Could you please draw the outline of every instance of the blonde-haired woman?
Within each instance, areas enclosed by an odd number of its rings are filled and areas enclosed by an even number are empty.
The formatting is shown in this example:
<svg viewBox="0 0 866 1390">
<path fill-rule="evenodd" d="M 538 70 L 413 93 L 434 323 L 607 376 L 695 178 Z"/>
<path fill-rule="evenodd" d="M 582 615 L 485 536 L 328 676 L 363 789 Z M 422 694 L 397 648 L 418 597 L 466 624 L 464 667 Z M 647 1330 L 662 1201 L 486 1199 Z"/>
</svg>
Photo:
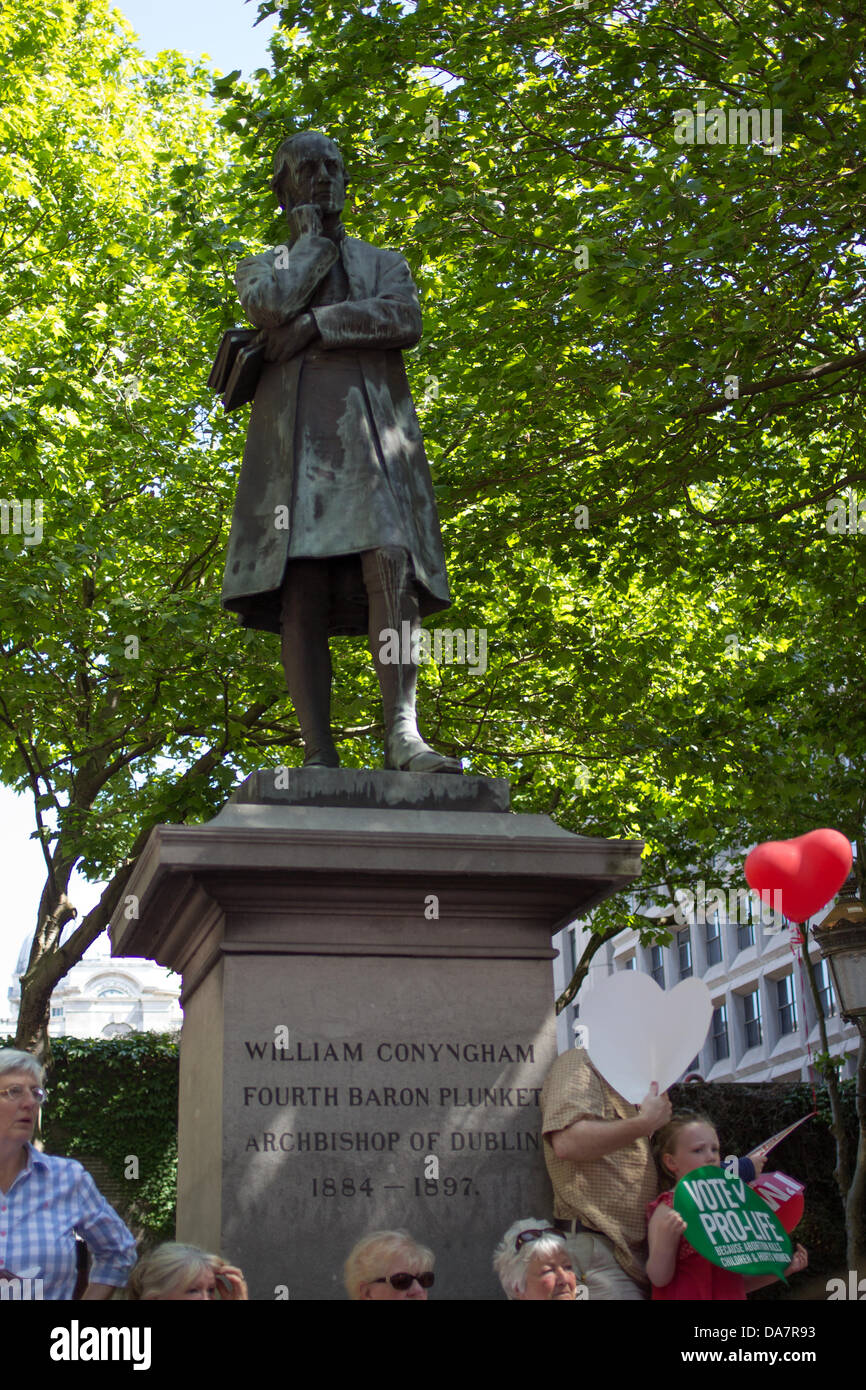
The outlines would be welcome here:
<svg viewBox="0 0 866 1390">
<path fill-rule="evenodd" d="M 371 1232 L 354 1246 L 345 1263 L 343 1279 L 351 1300 L 427 1300 L 428 1292 L 434 1281 L 433 1266 L 436 1258 L 429 1249 L 420 1245 L 404 1230 Z"/>
<path fill-rule="evenodd" d="M 178 1243 L 166 1243 L 156 1247 L 141 1258 L 133 1270 L 127 1288 L 127 1299 L 140 1301 L 248 1300 L 247 1286 L 239 1269 L 229 1265 L 218 1256 L 204 1251 L 194 1246 Z"/>
</svg>

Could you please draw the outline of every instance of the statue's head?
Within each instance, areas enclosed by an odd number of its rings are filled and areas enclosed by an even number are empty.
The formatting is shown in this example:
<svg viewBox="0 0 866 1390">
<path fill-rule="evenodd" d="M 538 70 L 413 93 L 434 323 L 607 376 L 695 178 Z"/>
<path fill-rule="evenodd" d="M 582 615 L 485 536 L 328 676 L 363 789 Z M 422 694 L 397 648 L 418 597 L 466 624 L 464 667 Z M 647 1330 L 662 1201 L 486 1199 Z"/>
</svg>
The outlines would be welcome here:
<svg viewBox="0 0 866 1390">
<path fill-rule="evenodd" d="M 346 193 L 346 176 L 341 152 L 333 141 L 319 132 L 301 132 L 290 137 L 280 146 L 275 156 L 275 170 L 272 187 L 283 208 L 287 212 L 299 204 L 317 204 L 325 216 L 340 212 L 344 206 Z"/>
</svg>

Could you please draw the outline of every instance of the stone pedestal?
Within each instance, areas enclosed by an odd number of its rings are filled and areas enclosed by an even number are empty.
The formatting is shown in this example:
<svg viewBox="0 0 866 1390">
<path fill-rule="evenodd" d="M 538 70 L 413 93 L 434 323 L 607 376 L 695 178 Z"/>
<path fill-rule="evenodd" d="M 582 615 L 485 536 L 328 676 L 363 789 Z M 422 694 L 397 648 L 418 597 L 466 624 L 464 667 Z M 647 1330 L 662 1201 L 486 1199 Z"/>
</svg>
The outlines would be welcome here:
<svg viewBox="0 0 866 1390">
<path fill-rule="evenodd" d="M 253 1298 L 340 1299 L 342 1263 L 355 1240 L 372 1229 L 403 1227 L 436 1252 L 436 1299 L 501 1298 L 491 1267 L 492 1251 L 509 1223 L 521 1217 L 550 1218 L 551 1196 L 543 1162 L 539 1105 L 541 1085 L 555 1054 L 551 933 L 640 875 L 640 844 L 572 836 L 545 817 L 509 813 L 507 782 L 445 775 L 280 770 L 251 776 L 214 820 L 201 826 L 155 828 L 111 927 L 114 954 L 150 957 L 183 974 L 177 1238 L 217 1251 L 244 1268 Z"/>
</svg>

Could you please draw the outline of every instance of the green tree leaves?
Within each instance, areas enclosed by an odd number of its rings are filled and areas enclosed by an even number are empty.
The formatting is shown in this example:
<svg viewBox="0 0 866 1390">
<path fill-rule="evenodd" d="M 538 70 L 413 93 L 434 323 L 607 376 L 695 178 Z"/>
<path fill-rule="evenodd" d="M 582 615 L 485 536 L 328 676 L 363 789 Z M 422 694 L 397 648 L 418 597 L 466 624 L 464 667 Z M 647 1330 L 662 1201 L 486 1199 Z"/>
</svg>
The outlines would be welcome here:
<svg viewBox="0 0 866 1390">
<path fill-rule="evenodd" d="M 439 498 L 455 602 L 442 625 L 488 629 L 488 670 L 482 678 L 457 665 L 424 668 L 420 684 L 425 733 L 481 772 L 512 777 L 516 804 L 588 833 L 645 837 L 651 849 L 645 877 L 664 894 L 679 873 L 704 874 L 721 851 L 829 823 L 863 840 L 863 536 L 826 530 L 827 502 L 866 485 L 863 439 L 861 35 L 841 6 L 795 9 L 755 0 L 745 10 L 643 0 L 607 12 L 541 3 L 259 4 L 260 15 L 281 12 L 272 72 L 218 79 L 170 54 L 148 64 L 110 24 L 106 6 L 14 2 L 0 13 L 9 60 L 0 76 L 0 315 L 0 440 L 4 497 L 43 499 L 45 536 L 38 546 L 1 534 L 0 771 L 39 798 L 48 885 L 41 911 L 42 993 L 63 966 L 55 954 L 71 865 L 114 878 L 108 898 L 76 935 L 76 951 L 101 929 L 151 823 L 211 815 L 242 771 L 301 755 L 271 638 L 240 632 L 220 610 L 217 591 L 246 420 L 221 417 L 203 383 L 220 331 L 238 318 L 232 274 L 238 258 L 286 236 L 269 189 L 272 152 L 291 130 L 321 128 L 340 142 L 350 166 L 349 232 L 407 254 L 422 293 L 426 337 L 406 359 Z M 381 755 L 378 694 L 363 644 L 342 641 L 337 654 L 334 717 L 345 761 L 366 765 Z M 775 155 L 756 144 L 677 142 L 675 114 L 703 109 L 782 111 L 783 144 Z"/>
<path fill-rule="evenodd" d="M 420 409 L 436 480 L 457 603 L 448 622 L 490 623 L 491 665 L 484 690 L 456 669 L 427 674 L 442 732 L 471 755 L 474 769 L 513 776 L 519 804 L 548 810 L 578 830 L 644 834 L 657 852 L 646 873 L 655 883 L 723 849 L 832 822 L 854 837 L 862 823 L 862 741 L 855 703 L 862 698 L 862 545 L 845 536 L 834 549 L 824 525 L 826 499 L 866 481 L 862 452 L 861 261 L 851 198 L 861 179 L 856 95 L 863 81 L 862 35 L 841 7 L 799 13 L 759 0 L 741 12 L 643 0 L 607 14 L 554 5 L 426 3 L 397 14 L 383 7 L 262 5 L 283 20 L 275 48 L 286 56 L 272 79 L 243 98 L 246 117 L 263 108 L 281 133 L 308 125 L 328 131 L 351 156 L 355 201 L 350 230 L 406 252 L 422 287 L 426 338 L 408 361 L 417 400 L 431 375 L 439 389 Z M 676 142 L 674 113 L 705 108 L 782 111 L 783 147 Z M 588 507 L 588 527 L 573 526 L 576 505 Z"/>
<path fill-rule="evenodd" d="M 0 32 L 13 57 L 2 72 L 0 286 L 6 349 L 0 367 L 0 451 L 4 497 L 42 504 L 43 539 L 31 546 L 9 525 L 0 536 L 0 769 L 5 780 L 37 798 L 47 877 L 31 974 L 25 980 L 25 1002 L 43 1016 L 49 988 L 106 923 L 111 896 L 80 926 L 74 944 L 58 955 L 59 932 L 71 914 L 65 896 L 72 868 L 114 881 L 115 896 L 149 824 L 213 812 L 237 773 L 216 770 L 282 695 L 263 644 L 246 644 L 219 607 L 219 581 L 241 437 L 239 424 L 222 420 L 204 383 L 219 331 L 233 318 L 233 243 L 238 240 L 235 206 L 225 190 L 231 151 L 208 102 L 209 75 L 169 56 L 159 65 L 145 62 L 113 25 L 108 6 L 9 4 L 0 12 Z M 41 1027 L 35 1015 L 24 1030 L 31 1039 Z"/>
</svg>

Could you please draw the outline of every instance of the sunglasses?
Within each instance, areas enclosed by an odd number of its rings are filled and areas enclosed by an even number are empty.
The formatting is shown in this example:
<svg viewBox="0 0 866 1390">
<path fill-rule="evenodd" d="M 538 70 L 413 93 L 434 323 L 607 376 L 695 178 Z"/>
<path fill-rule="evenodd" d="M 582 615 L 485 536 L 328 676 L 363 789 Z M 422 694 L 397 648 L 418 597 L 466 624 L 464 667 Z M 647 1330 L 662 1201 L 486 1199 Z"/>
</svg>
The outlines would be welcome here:
<svg viewBox="0 0 866 1390">
<path fill-rule="evenodd" d="M 377 1283 L 390 1283 L 396 1291 L 405 1291 L 409 1289 L 413 1282 L 417 1282 L 421 1288 L 427 1289 L 433 1286 L 435 1277 L 433 1271 L 426 1271 L 416 1275 L 403 1272 L 396 1273 L 389 1278 L 381 1277 L 371 1281 Z"/>
<path fill-rule="evenodd" d="M 524 1244 L 540 1239 L 545 1236 L 552 1235 L 565 1240 L 565 1234 L 561 1231 L 554 1228 L 547 1228 L 542 1230 L 540 1229 L 526 1230 L 518 1234 L 515 1241 L 515 1252 L 518 1252 Z"/>
</svg>

